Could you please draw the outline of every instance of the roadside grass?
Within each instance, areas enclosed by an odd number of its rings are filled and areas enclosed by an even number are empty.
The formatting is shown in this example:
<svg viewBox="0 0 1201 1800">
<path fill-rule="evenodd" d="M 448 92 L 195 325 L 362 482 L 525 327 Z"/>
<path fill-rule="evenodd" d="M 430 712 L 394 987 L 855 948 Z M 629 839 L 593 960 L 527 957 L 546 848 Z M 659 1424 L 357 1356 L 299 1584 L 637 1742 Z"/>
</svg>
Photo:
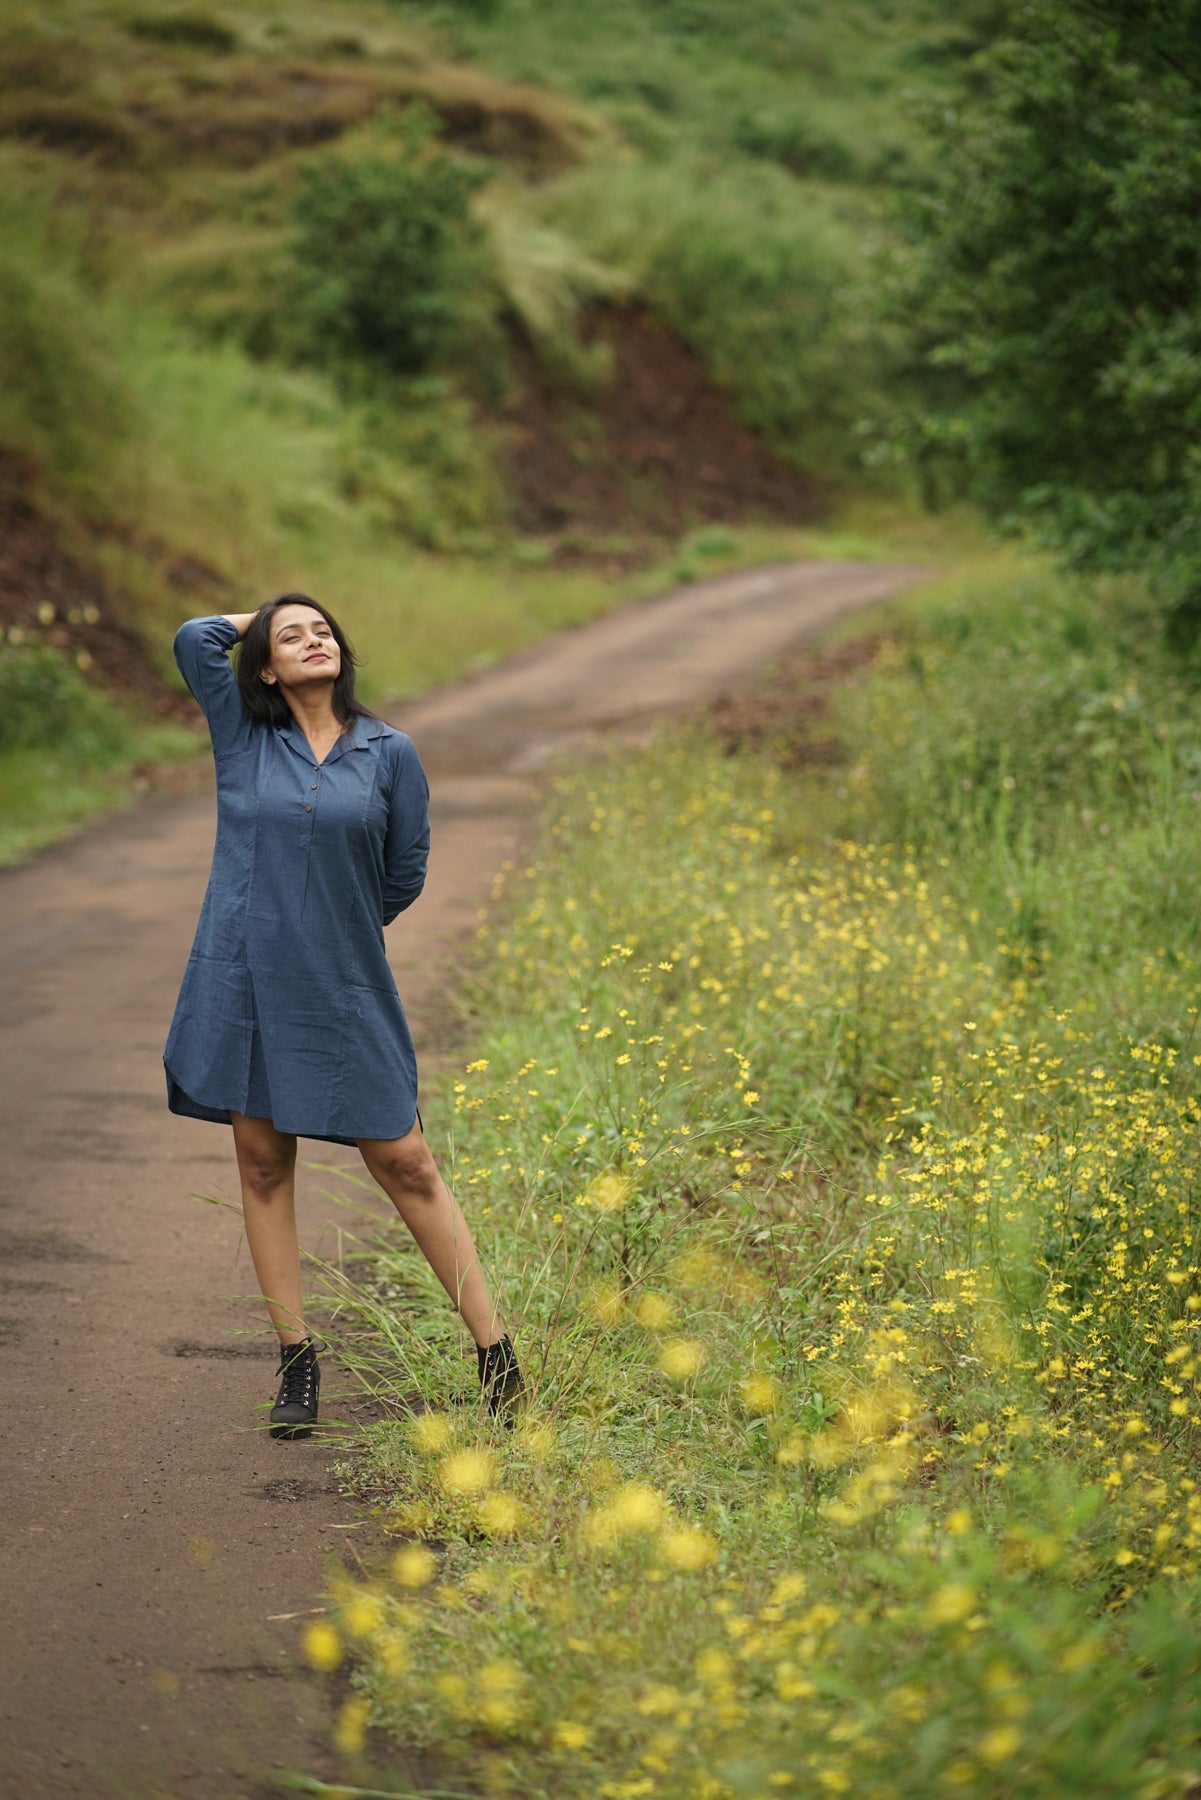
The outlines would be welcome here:
<svg viewBox="0 0 1201 1800">
<path fill-rule="evenodd" d="M 466 997 L 472 1059 L 429 1114 L 508 1304 L 530 1386 L 528 1409 L 508 1434 L 466 1403 L 413 1412 L 412 1393 L 453 1395 L 462 1366 L 423 1259 L 397 1234 L 330 1279 L 345 1357 L 397 1416 L 371 1427 L 351 1477 L 397 1543 L 387 1570 L 335 1582 L 329 1615 L 304 1633 L 310 1662 L 353 1671 L 336 1732 L 348 1792 L 388 1792 L 388 1742 L 437 1746 L 449 1789 L 529 1796 L 904 1795 L 1185 1797 L 1201 1777 L 1198 1188 L 1196 822 L 1201 771 L 1191 690 L 1163 653 L 1138 589 L 1071 586 L 1038 563 L 999 556 L 883 611 L 872 669 L 834 696 L 841 761 L 806 767 L 798 740 L 733 756 L 701 724 L 586 767 L 560 784 L 531 863 L 499 883 Z"/>
<path fill-rule="evenodd" d="M 151 791 L 166 769 L 197 757 L 196 737 L 184 728 L 158 722 L 149 726 L 131 721 L 122 733 L 121 744 L 101 758 L 82 763 L 70 740 L 50 749 L 0 752 L 0 867 L 15 865 L 94 820 L 134 803 Z"/>
</svg>

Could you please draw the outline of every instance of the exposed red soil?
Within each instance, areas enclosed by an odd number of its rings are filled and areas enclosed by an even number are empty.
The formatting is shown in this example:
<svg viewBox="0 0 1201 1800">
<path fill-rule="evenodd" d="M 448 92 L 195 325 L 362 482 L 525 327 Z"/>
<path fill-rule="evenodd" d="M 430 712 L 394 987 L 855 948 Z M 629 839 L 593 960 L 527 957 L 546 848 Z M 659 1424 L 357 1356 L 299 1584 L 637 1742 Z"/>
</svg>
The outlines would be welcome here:
<svg viewBox="0 0 1201 1800">
<path fill-rule="evenodd" d="M 840 740 L 826 728 L 831 695 L 874 661 L 884 639 L 880 632 L 817 652 L 802 651 L 787 657 L 753 687 L 720 696 L 707 709 L 706 718 L 726 751 L 732 755 L 744 749 L 768 747 L 783 768 L 839 764 L 845 755 Z"/>
<path fill-rule="evenodd" d="M 506 414 L 511 436 L 504 470 L 521 529 L 551 538 L 559 561 L 589 560 L 597 555 L 596 540 L 624 539 L 627 559 L 635 563 L 653 547 L 703 523 L 765 521 L 801 524 L 820 516 L 823 500 L 814 482 L 780 460 L 735 419 L 729 396 L 715 385 L 698 357 L 671 331 L 636 309 L 607 306 L 594 309 L 584 328 L 585 341 L 606 345 L 612 361 L 610 378 L 597 396 L 574 401 L 529 359 L 524 370 L 522 392 Z"/>
</svg>

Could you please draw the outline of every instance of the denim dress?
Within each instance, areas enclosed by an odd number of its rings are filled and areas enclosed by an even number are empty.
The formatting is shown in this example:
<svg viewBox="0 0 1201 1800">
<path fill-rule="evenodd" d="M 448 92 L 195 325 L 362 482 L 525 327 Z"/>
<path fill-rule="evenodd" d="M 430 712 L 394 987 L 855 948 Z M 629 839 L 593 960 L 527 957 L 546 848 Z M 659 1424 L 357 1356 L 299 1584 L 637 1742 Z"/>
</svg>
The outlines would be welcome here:
<svg viewBox="0 0 1201 1800">
<path fill-rule="evenodd" d="M 225 618 L 211 617 L 186 622 L 175 638 L 176 662 L 208 721 L 216 767 L 218 822 L 211 875 L 164 1054 L 169 1108 L 185 1116 L 229 1124 L 231 1111 L 271 1120 L 279 1131 L 349 1145 L 359 1138 L 393 1139 L 407 1134 L 417 1117 L 417 1067 L 411 1036 L 385 952 L 383 928 L 416 899 L 424 884 L 429 843 L 427 780 L 410 739 L 381 721 L 357 717 L 319 765 L 300 727 L 259 725 L 245 710 L 228 654 L 238 635 Z"/>
</svg>

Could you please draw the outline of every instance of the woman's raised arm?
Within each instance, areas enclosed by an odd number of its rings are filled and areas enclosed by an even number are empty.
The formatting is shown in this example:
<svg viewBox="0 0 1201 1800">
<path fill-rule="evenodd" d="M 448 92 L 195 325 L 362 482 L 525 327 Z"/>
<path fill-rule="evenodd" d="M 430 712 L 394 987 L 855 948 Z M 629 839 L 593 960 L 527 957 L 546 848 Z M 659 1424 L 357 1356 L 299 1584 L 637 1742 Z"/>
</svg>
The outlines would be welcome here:
<svg viewBox="0 0 1201 1800">
<path fill-rule="evenodd" d="M 256 613 L 251 612 L 242 614 L 222 615 L 235 630 L 239 640 L 244 636 Z"/>
<path fill-rule="evenodd" d="M 188 620 L 179 628 L 174 641 L 174 657 L 188 687 L 206 716 L 215 755 L 219 756 L 246 747 L 251 727 L 228 653 L 239 640 L 254 614 L 237 615 L 216 615 Z"/>
</svg>

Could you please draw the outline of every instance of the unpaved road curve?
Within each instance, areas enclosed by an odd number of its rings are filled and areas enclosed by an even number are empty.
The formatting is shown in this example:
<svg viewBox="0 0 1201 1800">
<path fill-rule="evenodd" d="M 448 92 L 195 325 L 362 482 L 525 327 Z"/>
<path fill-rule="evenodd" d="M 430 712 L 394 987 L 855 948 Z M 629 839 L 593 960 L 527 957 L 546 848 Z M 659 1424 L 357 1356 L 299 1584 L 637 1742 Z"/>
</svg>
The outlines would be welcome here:
<svg viewBox="0 0 1201 1800">
<path fill-rule="evenodd" d="M 0 1794 L 7 1800 L 220 1800 L 273 1793 L 262 1772 L 281 1765 L 322 1771 L 329 1704 L 323 1684 L 297 1668 L 298 1619 L 318 1603 L 326 1560 L 352 1540 L 354 1520 L 330 1476 L 331 1444 L 274 1442 L 255 1426 L 275 1361 L 261 1334 L 236 1215 L 195 1198 L 234 1195 L 229 1134 L 165 1113 L 159 1055 L 205 883 L 214 827 L 209 795 L 153 804 L 102 823 L 22 870 L 0 875 L 0 1079 L 4 1124 L 0 1182 L 0 1353 L 3 1371 L 3 1523 L 0 1557 Z M 428 1039 L 455 939 L 473 922 L 494 870 L 515 847 L 541 762 L 598 730 L 633 729 L 734 686 L 841 614 L 898 592 L 919 572 L 890 565 L 809 563 L 722 577 L 603 618 L 479 678 L 409 706 L 397 720 L 415 737 L 433 782 L 434 858 L 426 895 L 390 934 L 390 949 L 419 1047 Z M 339 1220 L 310 1172 L 304 1234 L 310 1247 L 333 1250 Z"/>
</svg>

